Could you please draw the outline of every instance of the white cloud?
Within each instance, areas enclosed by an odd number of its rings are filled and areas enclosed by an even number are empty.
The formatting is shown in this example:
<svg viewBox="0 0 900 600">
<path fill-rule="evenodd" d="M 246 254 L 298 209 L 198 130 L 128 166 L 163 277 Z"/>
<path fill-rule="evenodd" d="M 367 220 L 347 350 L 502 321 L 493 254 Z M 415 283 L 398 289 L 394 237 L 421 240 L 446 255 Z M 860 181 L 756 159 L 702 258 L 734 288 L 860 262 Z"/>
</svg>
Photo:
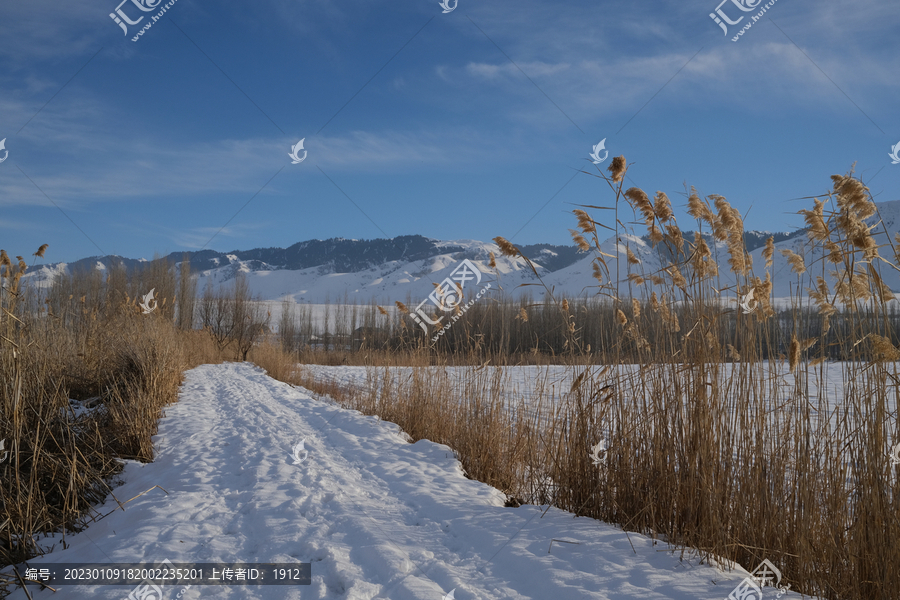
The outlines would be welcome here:
<svg viewBox="0 0 900 600">
<path fill-rule="evenodd" d="M 4 42 L 0 47 L 0 55 L 18 68 L 29 67 L 35 60 L 59 60 L 61 56 L 91 55 L 101 48 L 99 37 L 102 33 L 99 26 L 108 24 L 115 27 L 108 15 L 117 4 L 109 0 L 100 3 L 81 1 L 55 2 L 51 0 L 30 0 L 26 2 L 4 2 L 0 11 L 0 37 Z"/>
<path fill-rule="evenodd" d="M 550 13 L 539 2 L 517 2 L 515 11 L 505 4 L 480 7 L 474 20 L 506 54 L 522 68 L 548 96 L 580 122 L 635 110 L 665 86 L 665 102 L 705 107 L 723 102 L 743 110 L 769 110 L 781 103 L 781 110 L 847 110 L 847 102 L 822 70 L 859 104 L 874 96 L 894 94 L 900 82 L 894 75 L 900 66 L 900 59 L 889 50 L 893 44 L 867 45 L 865 41 L 874 35 L 888 41 L 900 23 L 900 13 L 874 0 L 855 2 L 843 1 L 837 7 L 813 3 L 795 7 L 776 4 L 769 14 L 807 54 L 808 58 L 766 18 L 758 23 L 738 43 L 722 40 L 703 5 L 667 5 L 666 10 L 651 11 L 645 3 L 618 4 L 615 10 L 572 6 Z M 467 78 L 485 85 L 499 85 L 524 79 L 521 74 L 500 52 L 484 53 L 489 59 L 458 66 L 442 66 L 437 73 L 446 80 Z M 547 115 L 558 110 L 543 98 L 519 93 L 516 109 L 508 112 L 536 125 L 553 120 Z M 835 38 L 848 40 L 856 37 L 855 43 L 834 45 Z M 468 34 L 473 40 L 483 36 L 475 27 Z"/>
</svg>

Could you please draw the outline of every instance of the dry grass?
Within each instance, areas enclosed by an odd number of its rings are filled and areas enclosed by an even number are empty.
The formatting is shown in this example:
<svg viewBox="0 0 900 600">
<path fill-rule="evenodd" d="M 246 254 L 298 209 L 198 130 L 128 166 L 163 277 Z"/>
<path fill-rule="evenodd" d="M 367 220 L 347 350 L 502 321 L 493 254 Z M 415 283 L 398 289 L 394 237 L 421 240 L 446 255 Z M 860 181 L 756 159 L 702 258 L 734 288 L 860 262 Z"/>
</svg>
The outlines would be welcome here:
<svg viewBox="0 0 900 600">
<path fill-rule="evenodd" d="M 123 270 L 114 268 L 104 280 L 96 272 L 60 277 L 46 293 L 21 286 L 26 263 L 11 264 L 3 252 L 0 270 L 0 436 L 9 452 L 0 465 L 0 560 L 4 564 L 17 563 L 44 552 L 38 544 L 39 533 L 55 532 L 62 535 L 58 542 L 64 546 L 67 531 L 79 531 L 99 516 L 93 508 L 111 492 L 110 478 L 121 470 L 121 458 L 149 461 L 153 459 L 152 439 L 163 407 L 175 400 L 184 370 L 197 364 L 222 360 L 204 333 L 177 330 L 173 324 L 173 298 L 157 292 L 158 306 L 154 312 L 144 315 L 137 305 L 138 297 L 155 287 L 158 292 L 174 288 L 174 272 L 157 264 L 127 280 Z M 69 400 L 83 401 L 92 409 L 76 415 Z"/>
<path fill-rule="evenodd" d="M 592 313 L 562 298 L 551 306 L 510 306 L 499 313 L 470 311 L 443 340 L 447 347 L 418 357 L 425 365 L 474 362 L 487 356 L 496 364 L 510 364 L 513 354 L 503 352 L 514 331 L 547 319 L 536 355 L 547 347 L 565 349 L 553 361 L 600 361 L 608 367 L 573 368 L 569 390 L 540 390 L 529 406 L 510 405 L 502 369 L 472 368 L 464 379 L 450 377 L 443 369 L 418 367 L 402 376 L 395 367 L 406 362 L 386 354 L 361 362 L 345 355 L 343 364 L 376 364 L 365 387 L 349 388 L 295 374 L 305 385 L 334 396 L 348 406 L 396 422 L 415 439 L 426 438 L 452 446 L 469 475 L 505 490 L 512 502 L 546 503 L 652 535 L 752 569 L 765 558 L 778 566 L 794 590 L 831 599 L 900 598 L 900 521 L 897 517 L 900 467 L 890 464 L 888 450 L 898 439 L 897 311 L 878 271 L 881 265 L 897 268 L 895 247 L 884 259 L 865 219 L 876 212 L 868 189 L 851 175 L 833 177 L 829 212 L 818 199 L 812 211 L 803 211 L 811 225 L 804 254 L 786 253 L 799 286 L 810 287 L 813 309 L 798 305 L 777 313 L 771 303 L 773 243 L 767 243 L 760 272 L 755 270 L 744 245 L 742 216 L 719 195 L 703 199 L 692 189 L 687 204 L 700 230 L 723 244 L 713 249 L 699 233 L 689 242 L 673 220 L 668 198 L 658 193 L 654 201 L 640 189 L 622 190 L 624 158 L 606 181 L 615 197 L 616 232 L 626 229 L 618 217 L 630 207 L 667 261 L 661 272 L 645 272 L 637 257 L 627 252 L 633 300 L 618 293 L 623 282 L 611 280 L 599 233 L 589 213 L 576 210 L 575 242 L 596 249 L 594 275 L 607 302 Z M 751 315 L 723 309 L 720 290 L 753 291 L 759 305 Z M 842 359 L 843 396 L 834 398 L 823 384 L 828 358 Z M 727 251 L 727 274 L 716 268 L 713 253 Z M 609 447 L 596 465 L 591 450 L 603 439 Z M 664 287 L 662 294 L 644 292 L 637 279 Z M 501 253 L 520 256 L 513 245 L 498 237 Z M 831 291 L 822 276 L 831 271 L 838 283 Z"/>
</svg>

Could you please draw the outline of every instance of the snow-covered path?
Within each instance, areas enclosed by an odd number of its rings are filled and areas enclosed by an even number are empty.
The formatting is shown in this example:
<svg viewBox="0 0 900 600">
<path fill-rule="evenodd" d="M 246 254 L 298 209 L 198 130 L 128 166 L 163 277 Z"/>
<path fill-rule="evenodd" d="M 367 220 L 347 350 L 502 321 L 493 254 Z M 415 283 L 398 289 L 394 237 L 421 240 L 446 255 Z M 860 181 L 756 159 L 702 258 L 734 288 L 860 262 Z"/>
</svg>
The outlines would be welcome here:
<svg viewBox="0 0 900 600">
<path fill-rule="evenodd" d="M 153 464 L 128 463 L 114 495 L 123 502 L 157 484 L 166 490 L 154 489 L 77 534 L 66 536 L 68 546 L 28 563 L 33 567 L 47 567 L 47 563 L 124 562 L 312 562 L 312 586 L 193 586 L 181 599 L 207 598 L 440 600 L 455 588 L 454 599 L 631 599 L 724 600 L 746 573 L 724 573 L 695 561 L 678 561 L 661 543 L 552 508 L 542 517 L 542 507 L 505 508 L 503 494 L 487 485 L 466 479 L 449 448 L 423 440 L 409 445 L 394 425 L 318 400 L 305 391 L 274 380 L 250 364 L 204 365 L 188 372 L 177 404 L 168 407 L 154 440 L 160 454 Z M 62 586 L 56 594 L 29 585 L 33 597 L 124 599 L 134 586 Z M 309 457 L 295 465 L 290 449 L 303 438 Z M 117 507 L 111 497 L 98 512 L 105 515 Z M 181 586 L 164 586 L 168 598 L 175 598 Z M 766 587 L 766 598 L 775 598 L 775 591 Z M 20 589 L 11 598 L 26 598 Z M 578 544 L 553 542 L 554 537 Z M 800 598 L 790 592 L 781 598 Z"/>
</svg>

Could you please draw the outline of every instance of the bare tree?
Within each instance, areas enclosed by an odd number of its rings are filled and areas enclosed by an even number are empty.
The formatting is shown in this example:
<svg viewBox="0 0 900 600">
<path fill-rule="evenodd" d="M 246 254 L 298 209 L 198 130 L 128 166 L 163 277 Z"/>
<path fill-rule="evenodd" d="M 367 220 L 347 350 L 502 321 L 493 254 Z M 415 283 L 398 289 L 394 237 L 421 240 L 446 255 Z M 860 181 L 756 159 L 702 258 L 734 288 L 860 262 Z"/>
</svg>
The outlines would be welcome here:
<svg viewBox="0 0 900 600">
<path fill-rule="evenodd" d="M 177 325 L 180 329 L 187 330 L 192 329 L 194 325 L 197 283 L 197 279 L 191 275 L 189 257 L 185 252 L 179 270 L 179 290 L 177 296 Z"/>
<path fill-rule="evenodd" d="M 128 275 L 125 267 L 123 263 L 120 259 L 113 259 L 107 270 L 106 291 L 106 298 L 104 316 L 108 318 L 117 311 L 122 310 L 123 306 L 126 302 L 128 295 L 127 291 L 128 287 Z"/>
<path fill-rule="evenodd" d="M 157 307 L 152 312 L 174 321 L 175 303 L 175 298 L 177 286 L 177 282 L 174 271 L 174 266 L 165 258 L 156 254 L 152 260 L 140 266 L 131 281 L 132 296 L 141 299 L 153 289 Z"/>
<path fill-rule="evenodd" d="M 233 324 L 233 331 L 232 336 L 236 344 L 240 360 L 245 361 L 251 348 L 268 330 L 269 315 L 263 316 L 263 306 L 259 298 L 254 300 L 251 295 L 246 276 L 243 272 L 238 272 L 235 277 L 233 290 L 231 298 L 231 320 Z"/>
<path fill-rule="evenodd" d="M 218 348 L 221 352 L 229 344 L 234 326 L 228 299 L 220 292 L 214 292 L 211 280 L 208 281 L 199 305 L 199 316 L 202 327 L 210 333 Z"/>
<path fill-rule="evenodd" d="M 295 312 L 295 304 L 290 298 L 285 298 L 282 303 L 280 320 L 279 325 L 279 335 L 282 347 L 287 352 L 294 352 L 298 345 L 298 330 Z"/>
</svg>

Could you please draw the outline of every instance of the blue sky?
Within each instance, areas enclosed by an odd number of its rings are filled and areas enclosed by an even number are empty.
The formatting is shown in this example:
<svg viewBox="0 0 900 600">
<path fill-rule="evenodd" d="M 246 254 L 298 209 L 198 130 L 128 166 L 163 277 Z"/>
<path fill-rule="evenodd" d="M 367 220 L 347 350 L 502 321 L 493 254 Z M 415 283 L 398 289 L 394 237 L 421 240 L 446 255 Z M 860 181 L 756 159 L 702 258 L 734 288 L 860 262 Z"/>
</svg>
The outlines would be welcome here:
<svg viewBox="0 0 900 600">
<path fill-rule="evenodd" d="M 130 40 L 149 18 L 123 32 L 110 17 L 120 0 L 71 1 L 22 0 L 0 4 L 0 134 L 10 155 L 0 165 L 0 248 L 26 256 L 48 242 L 47 263 L 109 253 L 138 258 L 206 247 L 221 251 L 288 245 L 311 238 L 370 238 L 417 234 L 442 239 L 507 237 L 518 243 L 570 243 L 571 211 L 578 204 L 610 205 L 612 197 L 604 182 L 577 171 L 594 168 L 587 154 L 604 137 L 610 157 L 624 153 L 630 165 L 628 185 L 669 194 L 683 229 L 693 225 L 683 210 L 685 185 L 725 197 L 745 214 L 748 229 L 790 230 L 803 224 L 795 212 L 809 203 L 794 199 L 827 192 L 830 175 L 855 167 L 880 201 L 900 199 L 900 168 L 887 156 L 899 139 L 900 12 L 891 2 L 779 0 L 735 43 L 730 38 L 760 9 L 742 13 L 731 0 L 721 7 L 731 20 L 746 16 L 725 35 L 710 17 L 718 0 L 621 2 L 460 1 L 452 12 L 444 14 L 437 0 L 374 2 L 179 0 L 136 42 Z M 292 165 L 288 152 L 303 137 L 308 156 Z M 129 0 L 121 8 L 133 20 L 144 14 Z"/>
</svg>

